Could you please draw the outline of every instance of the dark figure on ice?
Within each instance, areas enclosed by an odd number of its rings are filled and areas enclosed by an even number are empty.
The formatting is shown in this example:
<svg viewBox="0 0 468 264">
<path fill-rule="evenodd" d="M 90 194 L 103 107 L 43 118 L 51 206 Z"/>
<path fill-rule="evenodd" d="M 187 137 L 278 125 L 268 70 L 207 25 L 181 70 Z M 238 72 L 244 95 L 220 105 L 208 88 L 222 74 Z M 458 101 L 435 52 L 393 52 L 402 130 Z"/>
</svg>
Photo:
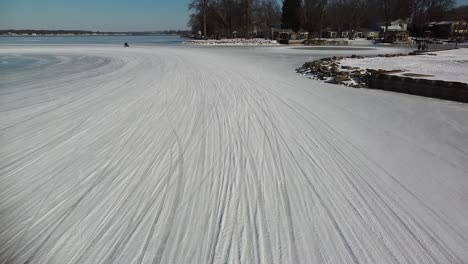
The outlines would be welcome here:
<svg viewBox="0 0 468 264">
<path fill-rule="evenodd" d="M 426 51 L 427 49 L 427 45 L 428 44 L 424 43 L 422 45 L 422 51 Z"/>
<path fill-rule="evenodd" d="M 124 44 L 124 47 L 129 47 L 129 45 L 126 41 Z"/>
<path fill-rule="evenodd" d="M 422 50 L 421 49 L 421 44 L 418 44 L 418 51 Z"/>
</svg>

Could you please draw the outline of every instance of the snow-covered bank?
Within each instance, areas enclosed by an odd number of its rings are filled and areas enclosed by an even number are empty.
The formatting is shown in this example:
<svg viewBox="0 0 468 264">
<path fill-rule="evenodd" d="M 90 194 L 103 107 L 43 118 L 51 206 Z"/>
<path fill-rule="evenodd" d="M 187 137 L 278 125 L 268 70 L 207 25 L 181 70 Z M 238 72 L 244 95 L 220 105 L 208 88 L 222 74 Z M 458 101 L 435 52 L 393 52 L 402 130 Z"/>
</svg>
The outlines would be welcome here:
<svg viewBox="0 0 468 264">
<path fill-rule="evenodd" d="M 351 89 L 298 77 L 294 69 L 306 60 L 328 56 L 358 53 L 344 50 L 327 51 L 271 48 L 138 47 L 127 48 L 98 46 L 30 47 L 0 48 L 0 56 L 19 56 L 30 62 L 27 67 L 0 72 L 0 263 L 332 263 L 465 263 L 468 258 L 468 152 L 468 109 L 466 105 L 399 94 Z M 383 51 L 363 50 L 359 54 L 375 54 Z"/>
<path fill-rule="evenodd" d="M 272 40 L 260 38 L 247 39 L 241 38 L 238 38 L 234 39 L 224 39 L 216 40 L 212 39 L 206 40 L 188 40 L 184 41 L 184 44 L 189 45 L 209 45 L 232 46 L 264 46 L 279 45 L 276 40 Z"/>
<path fill-rule="evenodd" d="M 395 73 L 395 75 L 406 76 L 416 76 L 420 75 L 421 78 L 437 80 L 454 81 L 468 83 L 468 49 L 465 48 L 451 50 L 434 52 L 424 55 L 400 57 L 389 58 L 383 57 L 377 57 L 361 59 L 346 59 L 341 61 L 342 66 L 358 67 L 363 69 L 401 70 L 401 73 Z"/>
</svg>

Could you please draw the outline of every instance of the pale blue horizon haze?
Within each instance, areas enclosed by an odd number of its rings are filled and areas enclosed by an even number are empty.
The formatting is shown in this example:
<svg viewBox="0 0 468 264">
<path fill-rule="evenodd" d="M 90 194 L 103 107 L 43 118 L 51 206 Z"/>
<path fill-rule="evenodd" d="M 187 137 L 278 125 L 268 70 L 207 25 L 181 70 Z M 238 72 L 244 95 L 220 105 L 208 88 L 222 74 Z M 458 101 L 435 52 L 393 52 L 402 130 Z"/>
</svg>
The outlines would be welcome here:
<svg viewBox="0 0 468 264">
<path fill-rule="evenodd" d="M 187 24 L 189 17 L 189 12 L 187 8 L 188 0 L 78 0 L 0 0 L 0 29 L 48 29 L 57 30 L 61 29 L 72 30 L 115 31 L 151 31 L 175 29 L 188 29 Z M 456 5 L 468 5 L 468 0 L 458 0 Z"/>
</svg>

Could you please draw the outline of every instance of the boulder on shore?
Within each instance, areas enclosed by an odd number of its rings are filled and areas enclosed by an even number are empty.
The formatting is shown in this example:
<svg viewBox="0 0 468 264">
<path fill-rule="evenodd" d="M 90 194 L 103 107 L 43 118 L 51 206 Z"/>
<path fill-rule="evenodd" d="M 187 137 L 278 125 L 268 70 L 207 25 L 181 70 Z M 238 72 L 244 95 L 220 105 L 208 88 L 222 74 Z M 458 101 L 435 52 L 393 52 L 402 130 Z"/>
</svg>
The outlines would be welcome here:
<svg viewBox="0 0 468 264">
<path fill-rule="evenodd" d="M 334 79 L 336 83 L 342 83 L 342 82 L 350 80 L 350 79 L 349 75 L 345 74 L 341 74 L 343 73 L 340 74 L 335 76 Z"/>
</svg>

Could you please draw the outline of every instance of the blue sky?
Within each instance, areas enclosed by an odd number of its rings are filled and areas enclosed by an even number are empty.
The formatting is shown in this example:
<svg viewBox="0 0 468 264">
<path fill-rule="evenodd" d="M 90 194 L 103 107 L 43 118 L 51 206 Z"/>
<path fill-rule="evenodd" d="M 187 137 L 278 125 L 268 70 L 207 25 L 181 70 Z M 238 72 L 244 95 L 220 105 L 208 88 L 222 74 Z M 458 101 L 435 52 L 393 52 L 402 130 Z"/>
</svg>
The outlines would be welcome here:
<svg viewBox="0 0 468 264">
<path fill-rule="evenodd" d="M 174 29 L 185 29 L 187 24 L 188 18 L 187 4 L 189 0 L 0 0 L 0 29 L 79 29 L 107 31 L 155 30 Z"/>
<path fill-rule="evenodd" d="M 0 29 L 78 29 L 108 31 L 138 31 L 153 30 L 176 29 L 185 29 L 188 19 L 187 4 L 189 0 L 0 0 Z M 468 4 L 468 0 L 458 0 L 458 4 Z"/>
</svg>

